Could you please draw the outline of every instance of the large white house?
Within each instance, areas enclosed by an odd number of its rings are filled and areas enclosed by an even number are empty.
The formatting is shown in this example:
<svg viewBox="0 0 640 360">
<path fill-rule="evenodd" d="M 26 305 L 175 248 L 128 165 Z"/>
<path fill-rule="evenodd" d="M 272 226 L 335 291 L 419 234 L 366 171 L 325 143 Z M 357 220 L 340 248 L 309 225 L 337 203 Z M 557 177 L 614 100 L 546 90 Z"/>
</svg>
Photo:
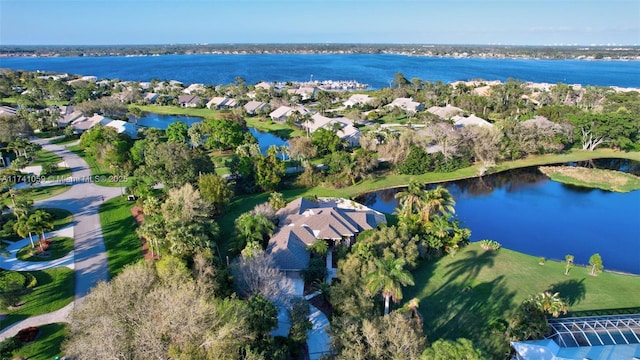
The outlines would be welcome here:
<svg viewBox="0 0 640 360">
<path fill-rule="evenodd" d="M 396 107 L 406 111 L 415 113 L 424 109 L 424 104 L 415 101 L 411 98 L 396 98 L 395 100 L 386 106 L 389 107 Z"/>
</svg>

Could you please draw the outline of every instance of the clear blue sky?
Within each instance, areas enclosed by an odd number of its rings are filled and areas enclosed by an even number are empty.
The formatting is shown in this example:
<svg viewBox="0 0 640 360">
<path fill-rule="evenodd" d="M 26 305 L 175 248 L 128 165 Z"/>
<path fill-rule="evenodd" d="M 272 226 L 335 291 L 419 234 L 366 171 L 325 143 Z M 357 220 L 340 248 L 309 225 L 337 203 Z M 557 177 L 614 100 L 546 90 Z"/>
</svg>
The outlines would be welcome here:
<svg viewBox="0 0 640 360">
<path fill-rule="evenodd" d="M 511 0 L 493 1 L 471 0 L 281 0 L 65 0 L 0 0 L 0 45 L 29 44 L 80 44 L 93 45 L 116 44 L 223 43 L 391 43 L 539 45 L 552 44 L 618 44 L 631 45 L 640 44 L 640 0 Z"/>
</svg>

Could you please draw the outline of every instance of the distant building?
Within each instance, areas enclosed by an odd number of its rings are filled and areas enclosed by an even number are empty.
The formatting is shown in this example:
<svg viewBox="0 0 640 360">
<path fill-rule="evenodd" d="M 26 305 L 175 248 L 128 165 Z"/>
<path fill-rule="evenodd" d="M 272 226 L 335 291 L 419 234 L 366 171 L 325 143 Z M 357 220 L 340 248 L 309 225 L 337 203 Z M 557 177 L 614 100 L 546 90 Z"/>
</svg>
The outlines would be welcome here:
<svg viewBox="0 0 640 360">
<path fill-rule="evenodd" d="M 470 126 L 488 127 L 492 127 L 494 125 L 487 121 L 472 114 L 468 117 L 457 115 L 451 118 L 454 123 L 454 128 L 459 129 Z"/>
<path fill-rule="evenodd" d="M 145 93 L 143 99 L 145 102 L 150 103 L 150 104 L 155 103 L 159 96 L 159 94 L 152 92 L 147 92 L 149 93 Z"/>
<path fill-rule="evenodd" d="M 301 87 L 299 88 L 293 89 L 289 89 L 288 88 L 287 93 L 291 95 L 295 95 L 300 96 L 301 101 L 304 101 L 313 99 L 318 88 L 314 87 Z"/>
<path fill-rule="evenodd" d="M 248 115 L 255 115 L 259 113 L 263 113 L 268 112 L 270 108 L 269 104 L 258 101 L 249 101 L 248 103 L 244 105 L 244 108 Z"/>
<path fill-rule="evenodd" d="M 311 121 L 307 121 L 301 124 L 301 125 L 311 133 L 313 133 L 319 129 L 322 128 L 329 130 L 333 129 L 334 127 L 338 128 L 336 135 L 341 139 L 347 143 L 347 145 L 351 147 L 359 145 L 361 134 L 360 130 L 355 127 L 352 120 L 344 117 L 336 118 L 329 118 L 319 114 L 315 114 L 311 117 Z"/>
<path fill-rule="evenodd" d="M 411 98 L 397 98 L 391 103 L 385 106 L 390 107 L 396 107 L 408 112 L 412 112 L 414 113 L 420 111 L 424 109 L 424 104 L 415 101 Z"/>
<path fill-rule="evenodd" d="M 205 88 L 204 84 L 199 84 L 195 83 L 197 84 L 192 84 L 187 87 L 188 88 L 183 89 L 183 93 L 186 94 L 192 94 L 200 92 L 205 90 Z"/>
<path fill-rule="evenodd" d="M 446 120 L 450 119 L 455 116 L 463 114 L 464 112 L 463 110 L 454 106 L 448 105 L 443 107 L 437 106 L 433 106 L 427 109 L 426 111 Z"/>
<path fill-rule="evenodd" d="M 350 107 L 357 106 L 371 104 L 369 103 L 375 99 L 375 98 L 365 94 L 353 94 L 353 95 L 349 97 L 349 99 L 343 102 L 343 106 Z"/>
<path fill-rule="evenodd" d="M 226 97 L 213 97 L 208 103 L 207 101 L 206 107 L 210 109 L 216 109 L 220 110 L 225 109 L 229 109 L 237 107 L 237 103 L 235 99 Z"/>
</svg>

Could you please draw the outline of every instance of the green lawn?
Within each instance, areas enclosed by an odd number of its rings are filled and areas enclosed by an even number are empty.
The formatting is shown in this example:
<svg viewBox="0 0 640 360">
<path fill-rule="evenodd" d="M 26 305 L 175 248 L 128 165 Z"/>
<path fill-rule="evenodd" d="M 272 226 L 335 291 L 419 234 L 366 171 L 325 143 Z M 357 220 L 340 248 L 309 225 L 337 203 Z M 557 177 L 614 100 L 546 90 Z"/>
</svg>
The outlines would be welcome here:
<svg viewBox="0 0 640 360">
<path fill-rule="evenodd" d="M 34 160 L 28 165 L 35 165 L 56 164 L 62 162 L 62 158 L 59 156 L 53 153 L 43 149 L 40 150 L 35 153 Z"/>
<path fill-rule="evenodd" d="M 305 131 L 299 128 L 295 127 L 291 127 L 286 124 L 272 121 L 270 118 L 267 119 L 263 117 L 245 117 L 248 126 L 253 127 L 260 131 L 272 133 L 284 139 L 289 139 L 295 137 L 302 136 L 306 135 Z"/>
<path fill-rule="evenodd" d="M 73 152 L 84 159 L 87 163 L 90 168 L 92 178 L 97 179 L 106 179 L 103 181 L 98 181 L 94 182 L 96 185 L 108 187 L 126 187 L 130 185 L 134 177 L 127 177 L 127 182 L 107 181 L 111 178 L 114 178 L 114 174 L 106 167 L 99 163 L 94 157 L 89 155 L 78 145 L 73 146 L 67 146 L 67 149 Z"/>
<path fill-rule="evenodd" d="M 34 201 L 41 200 L 58 195 L 70 189 L 71 186 L 67 184 L 59 184 L 57 185 L 45 186 L 29 188 L 21 189 L 18 192 L 17 197 L 29 199 Z M 12 205 L 12 202 L 10 198 L 4 200 L 5 205 Z"/>
<path fill-rule="evenodd" d="M 78 140 L 80 138 L 79 135 L 74 135 L 70 137 L 65 136 L 65 137 L 58 138 L 50 141 L 51 144 L 65 145 L 73 142 Z"/>
<path fill-rule="evenodd" d="M 30 271 L 37 278 L 37 285 L 32 292 L 22 297 L 24 304 L 19 308 L 7 311 L 7 315 L 4 319 L 0 321 L 0 328 L 4 328 L 9 325 L 31 316 L 47 313 L 60 309 L 73 301 L 74 291 L 74 271 L 65 267 L 58 267 L 60 268 L 49 269 L 41 271 Z"/>
<path fill-rule="evenodd" d="M 417 297 L 420 301 L 420 311 L 424 319 L 424 329 L 428 339 L 467 337 L 485 351 L 495 357 L 502 355 L 509 347 L 502 335 L 491 334 L 489 324 L 492 320 L 501 319 L 508 321 L 511 313 L 527 296 L 545 291 L 559 292 L 568 304 L 573 315 L 580 315 L 591 310 L 611 309 L 615 312 L 638 312 L 640 305 L 640 277 L 604 272 L 595 277 L 588 274 L 589 270 L 583 267 L 573 267 L 568 276 L 564 275 L 564 263 L 549 261 L 543 266 L 538 264 L 538 258 L 502 248 L 496 252 L 482 250 L 478 243 L 472 243 L 453 257 L 448 256 L 422 264 L 413 272 L 416 286 L 404 288 L 404 301 Z M 468 285 L 471 291 L 462 291 Z"/>
<path fill-rule="evenodd" d="M 67 330 L 68 325 L 63 323 L 54 323 L 51 324 L 40 326 L 40 333 L 36 339 L 36 340 L 21 347 L 13 353 L 14 358 L 23 358 L 31 360 L 51 360 L 58 356 L 62 357 L 61 346 L 67 335 L 68 329 Z"/>
<path fill-rule="evenodd" d="M 141 243 L 135 232 L 137 226 L 131 212 L 134 203 L 126 201 L 125 197 L 116 197 L 105 202 L 100 206 L 99 211 L 100 220 L 103 232 L 103 236 L 107 254 L 107 258 L 110 274 L 113 279 L 120 272 L 124 266 L 142 259 Z"/>
<path fill-rule="evenodd" d="M 74 244 L 74 239 L 67 237 L 54 237 L 50 238 L 51 242 L 47 250 L 48 256 L 44 257 L 38 255 L 39 249 L 37 244 L 36 248 L 32 248 L 30 243 L 18 251 L 16 255 L 19 260 L 26 261 L 48 261 L 58 259 L 63 257 L 73 250 Z"/>
<path fill-rule="evenodd" d="M 185 108 L 177 106 L 148 105 L 131 105 L 131 107 L 135 107 L 140 108 L 143 112 L 147 112 L 165 115 L 182 115 L 200 117 L 205 117 L 212 118 L 215 114 L 220 112 L 216 111 L 205 108 Z"/>
</svg>

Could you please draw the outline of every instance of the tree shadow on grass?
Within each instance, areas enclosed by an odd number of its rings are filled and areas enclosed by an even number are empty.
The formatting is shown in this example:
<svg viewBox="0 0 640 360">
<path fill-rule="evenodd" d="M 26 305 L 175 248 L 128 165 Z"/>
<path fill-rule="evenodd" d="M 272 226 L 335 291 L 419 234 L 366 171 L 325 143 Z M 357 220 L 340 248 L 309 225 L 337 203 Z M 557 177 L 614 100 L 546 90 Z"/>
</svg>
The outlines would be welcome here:
<svg viewBox="0 0 640 360">
<path fill-rule="evenodd" d="M 484 251 L 479 254 L 475 249 L 464 253 L 465 257 L 450 263 L 446 266 L 447 270 L 445 276 L 452 280 L 458 280 L 464 282 L 469 282 L 474 280 L 479 274 L 484 267 L 492 268 L 494 264 L 496 252 L 494 251 Z"/>
<path fill-rule="evenodd" d="M 572 279 L 559 282 L 551 285 L 547 291 L 551 292 L 552 294 L 558 292 L 560 297 L 565 301 L 568 306 L 572 306 L 577 304 L 584 300 L 586 295 L 586 288 L 584 284 L 584 278 L 578 280 Z"/>
<path fill-rule="evenodd" d="M 421 300 L 421 310 L 425 323 L 425 332 L 429 339 L 443 338 L 453 340 L 463 337 L 471 340 L 475 345 L 492 358 L 502 358 L 509 349 L 509 344 L 503 333 L 492 333 L 491 324 L 496 321 L 506 321 L 505 316 L 513 306 L 513 299 L 516 292 L 507 288 L 503 275 L 491 281 L 480 283 L 470 288 L 462 282 L 449 282 L 443 286 L 435 293 Z"/>
</svg>

